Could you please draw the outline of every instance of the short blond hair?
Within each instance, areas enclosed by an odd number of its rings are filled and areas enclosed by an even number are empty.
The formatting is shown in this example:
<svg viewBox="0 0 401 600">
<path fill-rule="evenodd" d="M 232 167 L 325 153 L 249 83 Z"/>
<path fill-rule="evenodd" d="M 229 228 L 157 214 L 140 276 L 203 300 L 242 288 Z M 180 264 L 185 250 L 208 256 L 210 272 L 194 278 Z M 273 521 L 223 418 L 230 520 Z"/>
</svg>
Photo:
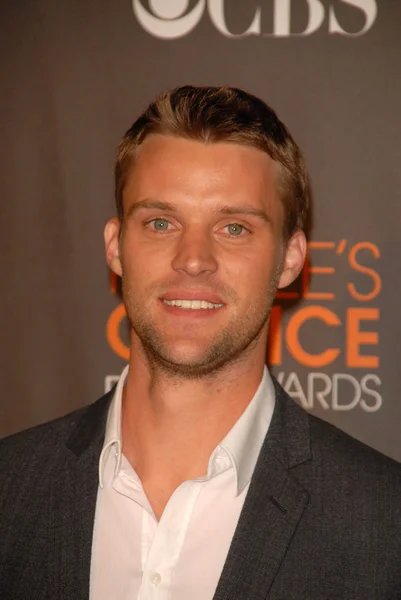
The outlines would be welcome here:
<svg viewBox="0 0 401 600">
<path fill-rule="evenodd" d="M 123 193 L 131 167 L 135 150 L 150 134 L 161 134 L 208 142 L 232 142 L 257 148 L 265 152 L 280 165 L 279 174 L 279 193 L 284 209 L 284 235 L 290 237 L 296 230 L 304 229 L 310 200 L 310 193 L 305 162 L 301 152 L 285 125 L 281 122 L 274 111 L 262 100 L 237 88 L 226 87 L 204 87 L 182 86 L 161 94 L 155 101 L 151 103 L 125 134 L 118 147 L 115 168 L 115 197 L 118 217 L 123 219 Z"/>
</svg>

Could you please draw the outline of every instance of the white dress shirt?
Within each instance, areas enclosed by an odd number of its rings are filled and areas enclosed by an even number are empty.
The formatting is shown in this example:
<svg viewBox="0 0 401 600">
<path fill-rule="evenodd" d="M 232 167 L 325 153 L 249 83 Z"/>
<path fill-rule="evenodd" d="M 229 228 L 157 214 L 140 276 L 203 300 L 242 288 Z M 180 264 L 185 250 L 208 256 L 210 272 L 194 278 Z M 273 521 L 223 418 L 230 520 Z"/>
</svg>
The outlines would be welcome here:
<svg viewBox="0 0 401 600">
<path fill-rule="evenodd" d="M 257 392 L 240 418 L 210 456 L 207 473 L 203 477 L 182 483 L 171 496 L 159 521 L 155 517 L 138 476 L 121 451 L 121 407 L 122 393 L 128 370 L 127 365 L 120 378 L 109 409 L 103 449 L 99 461 L 99 483 L 93 537 L 90 582 L 90 600 L 212 600 L 224 564 L 262 444 L 270 424 L 275 402 L 274 386 L 266 367 Z"/>
</svg>

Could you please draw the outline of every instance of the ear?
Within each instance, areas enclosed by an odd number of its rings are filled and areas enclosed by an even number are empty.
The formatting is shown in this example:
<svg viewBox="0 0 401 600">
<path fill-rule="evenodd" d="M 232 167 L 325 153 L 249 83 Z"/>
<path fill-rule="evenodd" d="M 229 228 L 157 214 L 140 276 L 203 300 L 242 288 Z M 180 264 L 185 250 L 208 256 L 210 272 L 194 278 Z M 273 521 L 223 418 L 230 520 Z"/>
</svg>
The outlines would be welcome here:
<svg viewBox="0 0 401 600">
<path fill-rule="evenodd" d="M 104 230 L 105 250 L 107 264 L 113 272 L 119 276 L 122 276 L 122 269 L 119 250 L 119 244 L 120 222 L 117 217 L 112 217 L 107 223 Z"/>
<path fill-rule="evenodd" d="M 303 231 L 297 230 L 290 239 L 287 244 L 283 263 L 283 267 L 277 288 L 284 288 L 291 284 L 297 277 L 301 271 L 305 261 L 307 249 L 307 244 L 305 235 Z"/>
</svg>

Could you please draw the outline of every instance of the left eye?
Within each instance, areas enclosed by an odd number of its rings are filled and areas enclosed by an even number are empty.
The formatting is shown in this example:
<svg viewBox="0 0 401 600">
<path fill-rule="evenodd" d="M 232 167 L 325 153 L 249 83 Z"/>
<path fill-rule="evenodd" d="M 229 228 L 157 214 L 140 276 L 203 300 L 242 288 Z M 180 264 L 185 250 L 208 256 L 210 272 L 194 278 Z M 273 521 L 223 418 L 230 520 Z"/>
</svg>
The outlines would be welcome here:
<svg viewBox="0 0 401 600">
<path fill-rule="evenodd" d="M 169 227 L 169 221 L 163 218 L 157 218 L 152 220 L 149 224 L 151 224 L 156 231 L 164 231 L 168 229 Z"/>
<path fill-rule="evenodd" d="M 229 234 L 233 236 L 238 236 L 242 234 L 245 230 L 244 226 L 237 223 L 234 223 L 227 225 L 226 228 Z"/>
</svg>

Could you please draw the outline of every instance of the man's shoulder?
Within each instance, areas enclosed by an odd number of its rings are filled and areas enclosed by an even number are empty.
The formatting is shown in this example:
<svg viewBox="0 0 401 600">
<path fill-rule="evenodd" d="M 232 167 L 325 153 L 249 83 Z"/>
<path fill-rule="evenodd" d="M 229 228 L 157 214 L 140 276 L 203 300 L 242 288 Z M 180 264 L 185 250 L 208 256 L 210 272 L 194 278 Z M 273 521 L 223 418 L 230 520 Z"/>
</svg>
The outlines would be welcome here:
<svg viewBox="0 0 401 600">
<path fill-rule="evenodd" d="M 285 390 L 275 380 L 276 394 L 278 401 L 277 411 L 280 415 L 281 433 L 284 437 L 288 453 L 295 458 L 294 464 L 297 472 L 304 481 L 311 478 L 322 483 L 334 485 L 338 484 L 340 489 L 346 482 L 352 487 L 353 483 L 358 488 L 367 487 L 374 480 L 379 487 L 385 488 L 387 481 L 391 481 L 401 493 L 401 463 L 360 441 L 334 425 L 308 412 L 289 396 Z M 277 439 L 280 430 L 280 428 L 275 433 Z"/>
<path fill-rule="evenodd" d="M 303 454 L 312 459 L 313 469 L 324 474 L 324 479 L 331 474 L 335 480 L 335 477 L 354 477 L 361 482 L 372 478 L 379 479 L 386 476 L 395 477 L 398 481 L 401 490 L 401 463 L 400 463 L 345 432 L 336 426 L 308 412 L 296 402 L 276 383 L 276 391 L 284 412 L 290 415 L 290 419 L 285 419 L 286 425 L 291 424 L 291 431 L 287 431 L 287 444 L 299 444 L 296 438 L 302 436 L 305 444 L 308 439 L 309 450 Z"/>
<path fill-rule="evenodd" d="M 87 428 L 94 422 L 99 421 L 99 415 L 105 416 L 110 399 L 111 391 L 93 403 L 71 412 L 61 417 L 11 435 L 0 440 L 0 472 L 9 471 L 13 464 L 18 469 L 24 468 L 24 463 L 46 460 L 49 455 L 57 456 L 62 450 L 77 430 L 83 426 Z"/>
<path fill-rule="evenodd" d="M 332 458 L 337 464 L 352 465 L 359 468 L 369 465 L 369 469 L 376 468 L 392 469 L 401 474 L 401 464 L 388 456 L 352 436 L 336 426 L 318 417 L 308 413 L 310 428 L 311 449 L 315 459 L 324 458 L 326 461 Z"/>
<path fill-rule="evenodd" d="M 310 432 L 310 461 L 298 466 L 295 474 L 312 495 L 324 498 L 333 506 L 342 507 L 346 505 L 351 513 L 357 506 L 373 518 L 379 505 L 381 516 L 385 510 L 389 520 L 401 519 L 401 464 L 379 451 L 357 439 L 335 426 L 307 412 Z"/>
</svg>

